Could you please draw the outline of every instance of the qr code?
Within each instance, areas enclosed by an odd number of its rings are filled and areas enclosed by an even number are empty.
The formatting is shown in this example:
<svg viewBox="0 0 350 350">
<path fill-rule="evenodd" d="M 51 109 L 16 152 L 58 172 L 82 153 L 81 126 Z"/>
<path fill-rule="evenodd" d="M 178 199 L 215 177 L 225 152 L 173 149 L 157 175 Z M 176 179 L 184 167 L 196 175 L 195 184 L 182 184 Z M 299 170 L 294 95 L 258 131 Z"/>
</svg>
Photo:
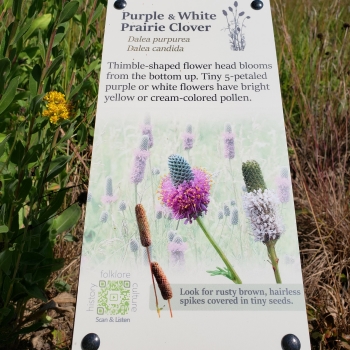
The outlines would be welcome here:
<svg viewBox="0 0 350 350">
<path fill-rule="evenodd" d="M 130 306 L 130 281 L 108 281 L 101 280 L 99 283 L 100 290 L 98 293 L 97 314 L 102 315 L 123 315 L 128 314 Z"/>
</svg>

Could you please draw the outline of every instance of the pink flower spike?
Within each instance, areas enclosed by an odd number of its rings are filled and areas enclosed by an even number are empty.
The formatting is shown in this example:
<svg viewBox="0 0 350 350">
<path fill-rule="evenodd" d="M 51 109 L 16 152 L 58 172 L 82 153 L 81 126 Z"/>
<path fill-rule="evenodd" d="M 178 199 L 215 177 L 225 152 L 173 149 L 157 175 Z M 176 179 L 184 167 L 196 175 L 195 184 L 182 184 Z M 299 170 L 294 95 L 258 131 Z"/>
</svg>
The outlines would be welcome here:
<svg viewBox="0 0 350 350">
<path fill-rule="evenodd" d="M 132 169 L 130 177 L 131 182 L 135 184 L 141 183 L 144 177 L 144 176 L 147 160 L 149 156 L 149 151 L 145 150 L 139 150 L 135 151 L 133 168 Z"/>
<path fill-rule="evenodd" d="M 184 150 L 189 150 L 193 148 L 194 139 L 194 135 L 191 133 L 186 132 L 186 133 L 183 134 L 183 144 Z"/>
<path fill-rule="evenodd" d="M 152 148 L 154 141 L 153 143 L 153 139 L 152 126 L 149 124 L 143 124 L 142 127 L 142 133 L 143 135 L 147 135 L 149 138 L 148 148 Z"/>
<path fill-rule="evenodd" d="M 235 156 L 235 155 L 234 134 L 231 132 L 225 132 L 224 134 L 223 132 L 224 148 L 224 157 L 229 159 L 233 159 Z"/>
</svg>

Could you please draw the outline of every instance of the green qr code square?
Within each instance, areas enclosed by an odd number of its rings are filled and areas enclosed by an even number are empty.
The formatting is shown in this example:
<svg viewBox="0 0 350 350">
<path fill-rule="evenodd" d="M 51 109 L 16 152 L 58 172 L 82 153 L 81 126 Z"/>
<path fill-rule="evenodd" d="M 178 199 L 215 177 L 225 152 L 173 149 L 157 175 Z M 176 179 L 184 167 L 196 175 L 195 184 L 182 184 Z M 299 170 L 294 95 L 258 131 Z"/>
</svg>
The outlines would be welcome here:
<svg viewBox="0 0 350 350">
<path fill-rule="evenodd" d="M 106 287 L 106 281 L 102 280 L 100 281 L 99 282 L 99 287 L 104 288 Z"/>
<path fill-rule="evenodd" d="M 129 313 L 130 307 L 130 281 L 99 281 L 100 291 L 98 292 L 97 313 L 107 315 L 124 315 Z"/>
</svg>

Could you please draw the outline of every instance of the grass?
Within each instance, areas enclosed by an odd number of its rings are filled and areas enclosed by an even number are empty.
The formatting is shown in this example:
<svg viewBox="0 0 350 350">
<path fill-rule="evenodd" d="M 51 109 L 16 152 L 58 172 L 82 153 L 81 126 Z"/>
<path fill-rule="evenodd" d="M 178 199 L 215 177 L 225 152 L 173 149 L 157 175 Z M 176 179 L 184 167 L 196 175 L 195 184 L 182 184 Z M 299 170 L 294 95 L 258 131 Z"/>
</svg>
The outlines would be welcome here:
<svg viewBox="0 0 350 350">
<path fill-rule="evenodd" d="M 308 311 L 311 342 L 315 349 L 350 349 L 349 279 L 350 275 L 350 237 L 348 229 L 350 223 L 349 208 L 349 104 L 350 68 L 349 23 L 345 23 L 349 16 L 350 10 L 346 1 L 286 1 L 275 0 L 272 4 L 286 127 L 292 173 L 304 283 Z"/>
</svg>

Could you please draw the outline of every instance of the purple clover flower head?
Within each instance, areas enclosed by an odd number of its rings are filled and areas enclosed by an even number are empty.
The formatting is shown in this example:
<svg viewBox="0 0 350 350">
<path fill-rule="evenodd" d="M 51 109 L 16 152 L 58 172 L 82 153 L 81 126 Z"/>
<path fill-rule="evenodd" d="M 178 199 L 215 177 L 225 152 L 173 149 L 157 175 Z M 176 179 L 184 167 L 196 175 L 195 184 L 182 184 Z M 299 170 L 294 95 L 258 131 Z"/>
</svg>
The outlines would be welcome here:
<svg viewBox="0 0 350 350">
<path fill-rule="evenodd" d="M 194 139 L 194 135 L 191 133 L 185 132 L 183 135 L 183 144 L 184 150 L 189 150 L 193 148 Z"/>
<path fill-rule="evenodd" d="M 237 225 L 238 223 L 239 218 L 238 215 L 238 211 L 237 207 L 234 207 L 232 210 L 231 214 L 230 219 L 232 225 Z"/>
<path fill-rule="evenodd" d="M 223 210 L 219 210 L 217 215 L 219 220 L 222 220 L 224 218 L 224 214 Z"/>
<path fill-rule="evenodd" d="M 230 216 L 230 210 L 229 206 L 225 204 L 223 208 L 224 217 L 225 216 L 227 217 Z"/>
<path fill-rule="evenodd" d="M 123 200 L 121 200 L 119 204 L 119 210 L 121 211 L 125 211 L 127 206 L 126 207 L 126 202 Z"/>
<path fill-rule="evenodd" d="M 259 189 L 251 192 L 244 193 L 243 198 L 243 205 L 246 215 L 250 220 L 251 228 L 255 241 L 259 241 L 265 244 L 270 241 L 279 239 L 284 231 L 284 226 L 277 209 L 280 202 L 274 192 L 268 189 L 263 190 Z"/>
<path fill-rule="evenodd" d="M 184 254 L 188 247 L 187 243 L 184 243 L 182 238 L 180 235 L 176 235 L 171 242 L 169 242 L 168 246 L 168 250 L 170 253 L 170 263 L 172 267 L 183 267 L 185 263 L 185 258 Z"/>
<path fill-rule="evenodd" d="M 153 168 L 152 171 L 152 175 L 154 175 L 155 176 L 160 174 L 160 170 L 157 168 Z"/>
<path fill-rule="evenodd" d="M 106 223 L 108 219 L 109 215 L 107 211 L 103 211 L 100 216 L 100 222 L 102 223 Z"/>
<path fill-rule="evenodd" d="M 193 128 L 191 124 L 188 124 L 186 128 L 186 132 L 192 134 L 193 132 Z"/>
<path fill-rule="evenodd" d="M 131 182 L 135 184 L 141 183 L 144 177 L 144 176 L 147 160 L 149 156 L 149 151 L 145 150 L 137 150 L 134 155 L 134 162 L 130 177 Z"/>
<path fill-rule="evenodd" d="M 290 182 L 288 178 L 282 177 L 280 177 L 276 179 L 277 187 L 277 195 L 281 203 L 285 203 L 289 202 L 290 198 Z"/>
<path fill-rule="evenodd" d="M 198 217 L 207 212 L 207 208 L 210 201 L 210 195 L 211 177 L 205 170 L 196 168 L 192 169 L 185 159 L 182 157 L 177 155 L 169 156 L 169 161 L 170 175 L 164 177 L 161 182 L 159 190 L 161 201 L 171 212 L 176 220 L 185 219 L 185 223 L 191 222 L 190 223 Z"/>
<path fill-rule="evenodd" d="M 176 231 L 172 230 L 170 230 L 167 235 L 168 235 L 168 241 L 171 242 L 172 242 L 174 238 L 176 235 Z"/>
<path fill-rule="evenodd" d="M 229 159 L 233 159 L 235 156 L 235 152 L 234 135 L 232 131 L 232 128 L 230 124 L 226 124 L 225 127 L 225 132 L 223 133 L 224 147 L 224 157 Z"/>
<path fill-rule="evenodd" d="M 113 195 L 113 188 L 111 175 L 106 177 L 105 188 L 105 194 L 101 199 L 102 203 L 107 204 L 113 203 L 117 200 L 117 196 Z"/>
<path fill-rule="evenodd" d="M 172 182 L 175 187 L 177 187 L 182 183 L 190 181 L 194 179 L 194 175 L 192 171 L 191 167 L 189 164 L 182 156 L 178 155 L 171 155 L 168 159 L 168 164 L 170 172 L 170 177 Z"/>
<path fill-rule="evenodd" d="M 236 202 L 233 198 L 230 202 L 231 206 L 235 206 L 236 204 Z"/>
<path fill-rule="evenodd" d="M 136 253 L 138 250 L 139 246 L 138 242 L 134 239 L 132 239 L 129 244 L 131 252 L 132 252 Z"/>
<path fill-rule="evenodd" d="M 143 135 L 147 135 L 149 139 L 148 149 L 152 148 L 154 143 L 152 128 L 152 125 L 150 124 L 150 120 L 146 118 L 145 121 L 145 122 L 142 126 L 142 133 Z"/>
</svg>

